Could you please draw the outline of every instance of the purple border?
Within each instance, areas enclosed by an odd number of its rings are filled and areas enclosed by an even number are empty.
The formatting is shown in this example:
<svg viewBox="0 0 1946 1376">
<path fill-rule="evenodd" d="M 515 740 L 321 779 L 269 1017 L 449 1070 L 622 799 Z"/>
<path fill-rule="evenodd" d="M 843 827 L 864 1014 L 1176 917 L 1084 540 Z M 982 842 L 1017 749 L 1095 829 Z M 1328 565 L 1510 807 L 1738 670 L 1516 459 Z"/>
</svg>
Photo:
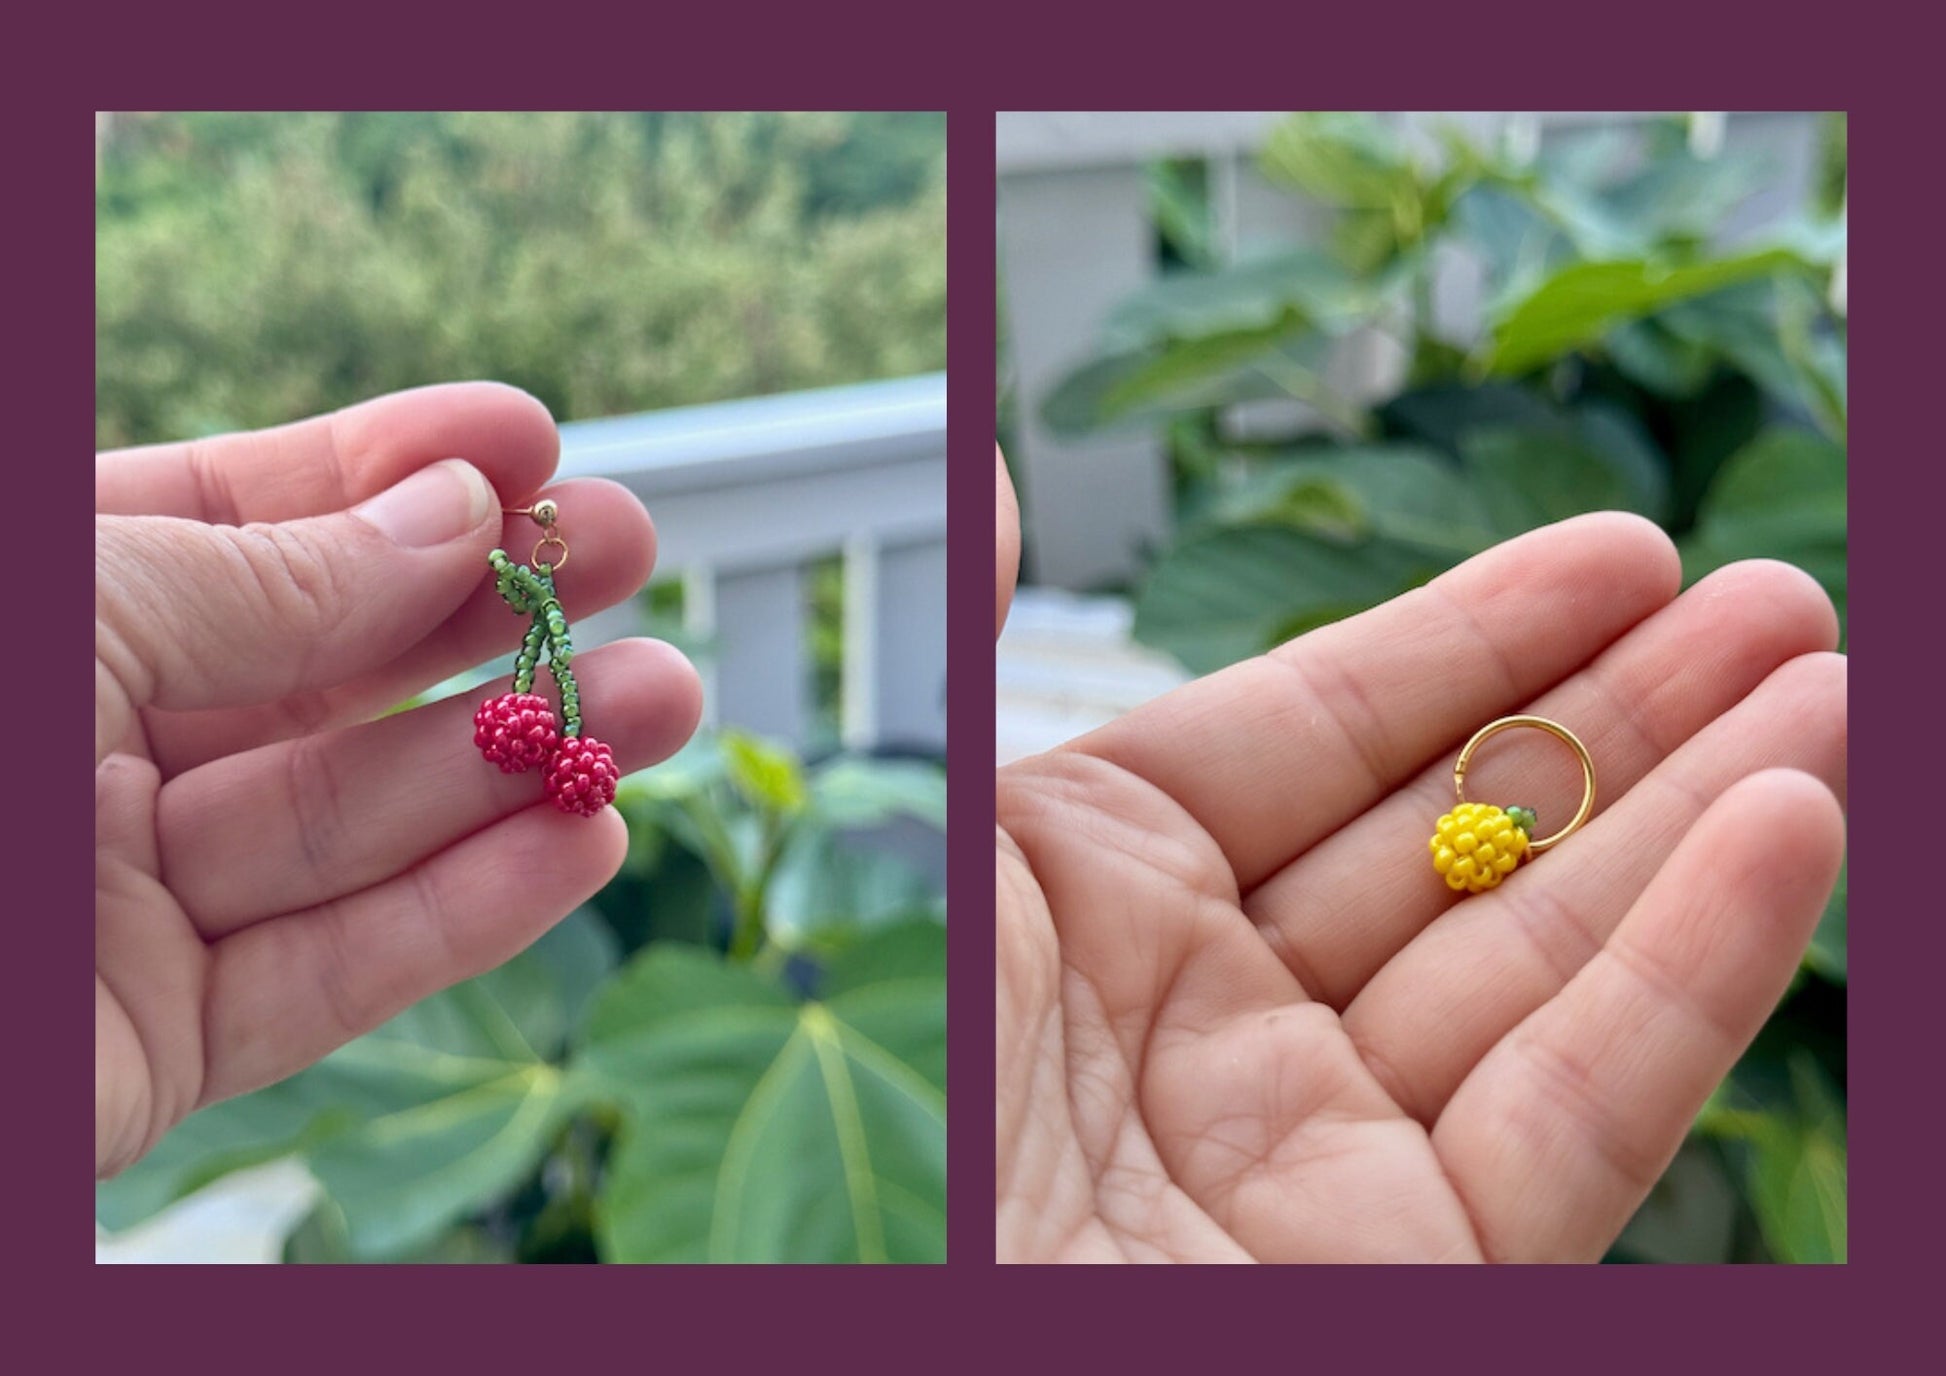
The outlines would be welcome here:
<svg viewBox="0 0 1946 1376">
<path fill-rule="evenodd" d="M 995 688 L 993 644 L 994 525 L 993 428 L 997 389 L 995 360 L 996 227 L 993 208 L 994 124 L 989 113 L 948 116 L 949 413 L 949 591 L 948 595 L 949 921 L 949 1265 L 989 1267 L 994 1257 L 993 1184 L 996 1156 L 991 1107 L 994 1101 L 995 875 L 992 841 L 995 789 Z"/>
<path fill-rule="evenodd" d="M 870 1365 L 1015 1363 L 1147 1370 L 1163 1363 L 1355 1361 L 1388 1372 L 1419 1356 L 1503 1366 L 1530 1350 L 1554 1368 L 1652 1363 L 1680 1372 L 1719 1352 L 1751 1366 L 1778 1352 L 1798 1371 L 1917 1334 L 1922 1277 L 1937 1267 L 1937 995 L 1943 945 L 1926 724 L 1935 718 L 1938 597 L 1925 551 L 1946 508 L 1946 471 L 1934 450 L 1936 211 L 1921 210 L 1935 122 L 1921 110 L 1875 113 L 1848 97 L 1930 87 L 1891 64 L 1926 45 L 1887 43 L 1867 74 L 1847 15 L 1763 24 L 1691 8 L 1667 19 L 1637 8 L 1580 15 L 1551 6 L 1544 21 L 1380 15 L 1377 40 L 1312 12 L 1212 17 L 1231 37 L 1196 58 L 1135 17 L 1039 11 L 1023 26 L 980 13 L 981 37 L 929 34 L 957 18 L 910 9 L 838 27 L 826 11 L 796 10 L 718 38 L 695 17 L 655 12 L 637 35 L 528 11 L 414 22 L 410 12 L 253 12 L 247 22 L 199 35 L 182 12 L 79 12 L 65 35 L 30 10 L 15 30 L 45 88 L 17 101 L 13 214 L 16 458 L 42 497 L 13 534 L 15 574 L 35 588 L 48 742 L 81 738 L 91 694 L 81 656 L 83 444 L 92 431 L 91 108 L 173 104 L 570 105 L 940 105 L 950 108 L 953 404 L 952 525 L 952 1265 L 944 1271 L 747 1273 L 604 1268 L 564 1281 L 537 1267 L 388 1274 L 348 1269 L 213 1277 L 175 1267 L 128 1273 L 92 1267 L 85 1228 L 88 1023 L 80 995 L 88 790 L 80 771 L 42 768 L 13 796 L 10 994 L 0 1005 L 11 1044 L 12 1254 L 31 1278 L 16 1288 L 16 1343 L 65 1357 L 32 1369 L 108 1369 L 117 1352 L 150 1364 L 402 1367 L 489 1351 L 498 1371 L 530 1363 L 660 1365 L 692 1355 L 749 1370 L 760 1348 Z M 1144 1280 L 1079 1269 L 1054 1280 L 991 1268 L 991 873 L 984 848 L 992 797 L 989 447 L 993 407 L 992 109 L 1156 105 L 1535 105 L 1693 103 L 1700 92 L 1755 108 L 1851 106 L 1870 250 L 1850 294 L 1866 310 L 1863 472 L 1851 505 L 1866 605 L 1865 749 L 1852 788 L 1871 803 L 1854 955 L 1852 1269 L 1540 1271 L 1434 1280 L 1414 1268 L 1177 1276 L 1156 1304 Z M 1901 598 L 1911 633 L 1886 638 Z M 1155 38 L 1145 56 L 1128 36 L 1146 27 Z M 1210 21 L 1183 15 L 1177 41 Z"/>
</svg>

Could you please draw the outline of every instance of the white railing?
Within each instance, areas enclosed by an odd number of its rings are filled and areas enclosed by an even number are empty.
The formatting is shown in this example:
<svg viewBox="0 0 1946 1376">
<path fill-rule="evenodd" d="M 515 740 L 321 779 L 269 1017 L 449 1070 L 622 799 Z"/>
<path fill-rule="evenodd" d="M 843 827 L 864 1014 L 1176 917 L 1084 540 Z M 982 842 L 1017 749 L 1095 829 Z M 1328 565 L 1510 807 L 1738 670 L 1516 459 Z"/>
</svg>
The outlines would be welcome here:
<svg viewBox="0 0 1946 1376">
<path fill-rule="evenodd" d="M 1008 345 L 1019 420 L 1016 452 L 1008 455 L 1023 488 L 1025 570 L 1036 582 L 1076 590 L 1125 581 L 1143 567 L 1143 548 L 1165 541 L 1171 529 L 1168 470 L 1159 433 L 1141 431 L 1059 441 L 1039 422 L 1040 404 L 1063 374 L 1091 355 L 1111 307 L 1157 274 L 1157 243 L 1145 164 L 1160 157 L 1202 158 L 1208 167 L 1214 237 L 1219 252 L 1232 259 L 1266 247 L 1317 242 L 1330 221 L 1324 208 L 1269 183 L 1256 171 L 1255 151 L 1283 115 L 1279 112 L 1155 113 L 1000 113 L 996 126 L 1000 213 L 1000 265 Z M 1759 151 L 1770 156 L 1773 177 L 1723 228 L 1731 240 L 1806 202 L 1816 164 L 1817 118 L 1805 112 L 1704 117 L 1694 125 L 1697 146 Z M 1387 115 L 1410 138 L 1431 147 L 1436 123 L 1456 124 L 1481 141 L 1505 138 L 1534 147 L 1571 129 L 1603 124 L 1627 129 L 1650 117 L 1647 112 L 1465 113 Z M 1354 398 L 1385 390 L 1398 363 L 1375 332 L 1348 336 L 1325 376 Z M 1477 271 L 1458 261 L 1441 264 L 1435 287 L 1435 314 L 1443 331 L 1462 332 L 1478 319 L 1482 296 Z"/>
<path fill-rule="evenodd" d="M 943 751 L 945 740 L 946 451 L 944 374 L 564 424 L 560 477 L 609 477 L 629 487 L 653 513 L 660 543 L 656 579 L 682 578 L 687 629 L 705 639 L 706 720 L 805 744 L 813 721 L 806 568 L 833 554 L 843 557 L 845 633 L 841 687 L 842 744 L 855 750 Z M 640 630 L 643 610 L 633 603 L 590 618 L 583 634 L 591 645 Z"/>
</svg>

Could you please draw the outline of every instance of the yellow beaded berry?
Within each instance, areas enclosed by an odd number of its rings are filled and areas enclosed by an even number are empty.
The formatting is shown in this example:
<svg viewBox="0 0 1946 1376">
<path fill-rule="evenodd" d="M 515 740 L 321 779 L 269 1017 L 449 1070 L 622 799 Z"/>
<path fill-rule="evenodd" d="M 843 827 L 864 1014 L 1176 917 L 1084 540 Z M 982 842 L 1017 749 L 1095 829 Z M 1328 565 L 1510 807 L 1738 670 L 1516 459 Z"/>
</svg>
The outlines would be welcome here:
<svg viewBox="0 0 1946 1376">
<path fill-rule="evenodd" d="M 1439 818 L 1436 831 L 1429 844 L 1435 870 L 1452 890 L 1479 893 L 1495 887 L 1528 854 L 1529 837 L 1536 825 L 1536 815 L 1529 809 L 1517 807 L 1506 810 L 1488 804 L 1462 803 Z"/>
</svg>

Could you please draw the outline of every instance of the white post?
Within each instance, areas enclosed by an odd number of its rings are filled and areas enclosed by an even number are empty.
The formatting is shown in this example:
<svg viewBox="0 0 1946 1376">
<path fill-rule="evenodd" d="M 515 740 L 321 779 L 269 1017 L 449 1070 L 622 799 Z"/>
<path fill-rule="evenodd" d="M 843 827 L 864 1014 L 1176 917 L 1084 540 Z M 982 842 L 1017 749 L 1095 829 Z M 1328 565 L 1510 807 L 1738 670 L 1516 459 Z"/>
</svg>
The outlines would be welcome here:
<svg viewBox="0 0 1946 1376">
<path fill-rule="evenodd" d="M 1001 178 L 1001 270 L 1018 395 L 1021 438 L 1009 459 L 1022 489 L 1026 573 L 1040 583 L 1078 589 L 1129 579 L 1143 566 L 1142 549 L 1166 539 L 1171 523 L 1170 482 L 1161 440 L 1152 431 L 1112 434 L 1072 441 L 1056 439 L 1041 422 L 1039 409 L 1060 378 L 1094 353 L 1109 310 L 1153 274 L 1155 250 L 1144 171 L 1134 164 L 1093 169 L 1009 174 Z"/>
<path fill-rule="evenodd" d="M 946 541 L 939 536 L 908 544 L 887 543 L 869 535 L 850 542 L 845 551 L 845 635 L 842 700 L 842 734 L 847 748 L 868 751 L 888 747 L 943 751 L 946 743 Z"/>
<path fill-rule="evenodd" d="M 806 613 L 803 570 L 797 563 L 778 567 L 721 572 L 698 568 L 685 578 L 685 620 L 689 629 L 712 639 L 700 665 L 705 685 L 705 719 L 714 726 L 731 726 L 803 745 L 807 726 L 808 664 L 804 649 Z"/>
</svg>

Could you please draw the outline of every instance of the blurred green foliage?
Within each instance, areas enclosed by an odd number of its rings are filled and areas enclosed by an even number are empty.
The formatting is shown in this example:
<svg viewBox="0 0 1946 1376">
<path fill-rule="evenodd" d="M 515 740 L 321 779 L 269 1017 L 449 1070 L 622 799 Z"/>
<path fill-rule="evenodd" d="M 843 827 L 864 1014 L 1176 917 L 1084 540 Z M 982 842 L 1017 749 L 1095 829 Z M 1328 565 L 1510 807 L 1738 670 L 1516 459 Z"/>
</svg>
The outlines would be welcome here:
<svg viewBox="0 0 1946 1376">
<path fill-rule="evenodd" d="M 172 113 L 115 116 L 103 152 L 97 209 L 97 444 L 104 447 L 276 424 L 416 383 L 485 376 L 527 388 L 564 420 L 936 370 L 945 363 L 944 115 L 917 113 L 283 113 Z"/>
<path fill-rule="evenodd" d="M 1810 203 L 1756 239 L 1726 245 L 1718 228 L 1769 173 L 1750 157 L 1699 152 L 1681 120 L 1651 125 L 1638 142 L 1611 130 L 1551 141 L 1532 157 L 1443 130 L 1436 156 L 1414 148 L 1376 116 L 1327 113 L 1293 116 L 1270 136 L 1260 158 L 1267 179 L 1332 211 L 1330 243 L 1232 263 L 1219 262 L 1203 180 L 1193 165 L 1163 164 L 1151 177 L 1165 258 L 1181 266 L 1119 305 L 1097 351 L 1045 398 L 1042 417 L 1056 433 L 1079 434 L 1125 425 L 1163 428 L 1174 459 L 1179 530 L 1135 589 L 1135 634 L 1202 672 L 1390 598 L 1502 539 L 1582 511 L 1625 508 L 1658 520 L 1678 540 L 1688 581 L 1732 560 L 1765 555 L 1795 562 L 1821 583 L 1846 623 L 1846 321 L 1830 300 L 1842 248 L 1843 120 L 1830 121 Z M 1845 884 L 1842 877 L 1796 985 L 1613 1253 L 1615 1260 L 1842 1260 L 1845 1255 Z M 1345 396 L 1327 380 L 1332 353 L 1351 338 L 1384 341 L 1400 362 L 1397 386 L 1378 398 Z M 1485 318 L 1477 337 L 1448 337 L 1434 314 L 1435 264 L 1458 258 L 1478 266 Z M 1259 407 L 1246 439 L 1232 422 L 1241 403 L 1285 402 L 1283 428 Z"/>
<path fill-rule="evenodd" d="M 631 848 L 622 876 L 511 963 L 432 997 L 287 1081 L 195 1113 L 126 1173 L 97 1187 L 97 1219 L 110 1230 L 128 1227 L 233 1170 L 288 1155 L 304 1161 L 325 1196 L 285 1243 L 289 1261 L 943 1261 L 945 1245 L 945 933 L 939 880 L 888 836 L 944 832 L 945 775 L 933 764 L 838 757 L 809 769 L 778 746 L 730 732 L 695 741 L 671 762 L 625 780 L 617 803 L 630 823 Z"/>
</svg>

